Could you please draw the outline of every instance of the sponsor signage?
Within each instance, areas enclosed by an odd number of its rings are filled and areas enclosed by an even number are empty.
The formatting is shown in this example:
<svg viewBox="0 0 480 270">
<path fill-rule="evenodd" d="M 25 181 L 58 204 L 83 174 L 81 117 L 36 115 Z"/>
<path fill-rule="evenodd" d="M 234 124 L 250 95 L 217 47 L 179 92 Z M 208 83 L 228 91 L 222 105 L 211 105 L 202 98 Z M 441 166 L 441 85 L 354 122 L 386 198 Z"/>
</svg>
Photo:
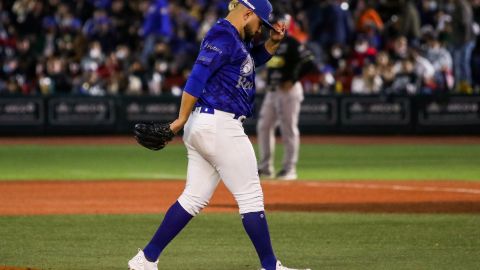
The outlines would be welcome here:
<svg viewBox="0 0 480 270">
<path fill-rule="evenodd" d="M 159 121 L 172 121 L 176 119 L 178 115 L 179 105 L 179 100 L 175 99 L 155 98 L 156 99 L 148 98 L 140 98 L 132 99 L 126 98 L 124 101 L 124 105 L 121 110 L 125 110 L 126 122 Z"/>
<path fill-rule="evenodd" d="M 364 125 L 375 126 L 380 125 L 384 126 L 405 125 L 410 124 L 411 108 L 411 101 L 407 98 L 394 98 L 390 101 L 386 101 L 379 97 L 348 97 L 341 99 L 341 116 L 342 124 L 347 125 Z"/>
<path fill-rule="evenodd" d="M 5 126 L 26 126 L 39 125 L 39 126 L 44 124 L 44 104 L 42 98 L 6 98 L 2 97 L 0 100 L 0 125 Z"/>
<path fill-rule="evenodd" d="M 446 125 L 456 126 L 463 125 L 480 125 L 480 97 L 450 97 L 447 102 L 441 102 L 433 101 L 422 104 L 418 111 L 418 121 L 420 125 Z"/>
<path fill-rule="evenodd" d="M 73 97 L 71 98 L 53 98 L 48 101 L 49 115 L 49 122 L 51 125 L 72 126 L 110 125 L 116 124 L 115 103 L 114 99 L 104 97 L 100 98 L 94 97 Z"/>
<path fill-rule="evenodd" d="M 322 97 L 306 96 L 301 106 L 299 121 L 299 125 L 304 126 L 329 125 L 335 125 L 337 122 L 337 100 L 334 98 Z"/>
</svg>

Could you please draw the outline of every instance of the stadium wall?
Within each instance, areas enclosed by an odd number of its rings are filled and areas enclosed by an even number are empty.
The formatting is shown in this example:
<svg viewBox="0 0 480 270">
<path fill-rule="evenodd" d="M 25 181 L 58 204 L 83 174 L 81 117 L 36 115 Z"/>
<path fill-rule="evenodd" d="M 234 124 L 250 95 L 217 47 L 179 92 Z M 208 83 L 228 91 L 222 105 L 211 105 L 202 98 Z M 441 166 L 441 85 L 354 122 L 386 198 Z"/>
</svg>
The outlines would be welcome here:
<svg viewBox="0 0 480 270">
<path fill-rule="evenodd" d="M 480 134 L 480 96 L 444 95 L 446 96 L 324 96 L 313 95 L 306 96 L 302 106 L 299 126 L 302 134 L 465 134 Z M 176 117 L 179 106 L 179 98 L 165 95 L 156 97 L 146 96 L 133 97 L 129 96 L 99 97 L 72 96 L 28 97 L 0 97 L 0 135 L 38 135 L 93 134 L 129 134 L 135 123 L 149 121 L 172 121 Z M 256 116 L 246 121 L 245 128 L 250 135 L 255 133 Z M 259 109 L 264 96 L 259 95 L 256 100 Z"/>
</svg>

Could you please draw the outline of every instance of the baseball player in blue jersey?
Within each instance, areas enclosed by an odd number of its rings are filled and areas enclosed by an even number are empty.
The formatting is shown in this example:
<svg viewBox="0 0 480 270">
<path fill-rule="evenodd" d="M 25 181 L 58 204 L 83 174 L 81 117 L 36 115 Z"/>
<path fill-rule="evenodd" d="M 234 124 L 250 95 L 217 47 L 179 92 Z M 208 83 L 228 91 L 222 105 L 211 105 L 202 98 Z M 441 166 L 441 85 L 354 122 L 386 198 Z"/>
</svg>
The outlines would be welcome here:
<svg viewBox="0 0 480 270">
<path fill-rule="evenodd" d="M 243 120 L 252 115 L 255 92 L 255 66 L 263 65 L 272 57 L 284 36 L 285 24 L 278 23 L 272 26 L 268 21 L 273 8 L 267 0 L 239 0 L 230 2 L 231 10 L 226 18 L 218 21 L 210 30 L 202 42 L 200 52 L 185 87 L 182 97 L 179 116 L 169 127 L 168 134 L 178 133 L 184 127 L 183 140 L 188 152 L 188 169 L 185 189 L 176 202 L 169 208 L 162 223 L 146 247 L 128 262 L 129 270 L 157 270 L 158 258 L 167 245 L 208 203 L 221 178 L 236 200 L 244 227 L 258 254 L 263 270 L 292 270 L 282 265 L 276 258 L 272 248 L 264 208 L 263 194 L 257 170 L 257 163 L 252 145 L 244 131 L 242 124 Z M 151 146 L 156 134 L 163 134 L 160 127 L 152 124 L 152 126 L 144 125 L 136 127 L 137 140 L 143 145 L 155 151 L 165 147 L 165 140 L 157 146 Z M 253 46 L 251 40 L 261 29 L 262 24 L 271 29 L 269 39 L 263 44 Z M 146 137 L 143 130 L 152 130 Z"/>
</svg>

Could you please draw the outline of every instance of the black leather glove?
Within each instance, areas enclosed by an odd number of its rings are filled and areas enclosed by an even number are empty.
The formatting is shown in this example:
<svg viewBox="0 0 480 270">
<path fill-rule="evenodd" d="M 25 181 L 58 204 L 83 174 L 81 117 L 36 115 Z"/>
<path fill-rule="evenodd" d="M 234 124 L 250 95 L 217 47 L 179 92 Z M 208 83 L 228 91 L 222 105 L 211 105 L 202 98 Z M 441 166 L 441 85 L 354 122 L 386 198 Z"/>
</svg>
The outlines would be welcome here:
<svg viewBox="0 0 480 270">
<path fill-rule="evenodd" d="M 175 135 L 171 129 L 169 123 L 157 123 L 153 122 L 151 123 L 140 123 L 136 124 L 134 129 L 135 137 L 138 143 L 143 146 L 151 150 L 157 151 L 162 149 L 172 140 Z"/>
</svg>

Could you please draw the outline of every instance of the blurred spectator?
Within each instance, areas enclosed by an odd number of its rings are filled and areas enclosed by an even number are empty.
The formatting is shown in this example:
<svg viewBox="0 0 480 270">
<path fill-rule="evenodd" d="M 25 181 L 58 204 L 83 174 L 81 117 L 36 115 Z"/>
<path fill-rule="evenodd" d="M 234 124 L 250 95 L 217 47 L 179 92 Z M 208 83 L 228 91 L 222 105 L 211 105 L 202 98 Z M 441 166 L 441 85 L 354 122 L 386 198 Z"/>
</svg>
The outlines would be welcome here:
<svg viewBox="0 0 480 270">
<path fill-rule="evenodd" d="M 418 4 L 419 13 L 421 20 L 421 24 L 424 25 L 429 25 L 433 26 L 436 25 L 436 21 L 440 10 L 440 4 L 438 0 L 421 0 L 419 6 Z"/>
<path fill-rule="evenodd" d="M 168 40 L 173 36 L 172 28 L 170 20 L 170 15 L 167 0 L 155 0 L 150 3 L 143 25 L 140 31 L 140 35 L 145 39 L 145 43 L 144 48 L 142 54 L 142 63 L 146 65 L 146 60 L 153 50 L 154 45 L 156 41 L 161 39 Z"/>
<path fill-rule="evenodd" d="M 336 89 L 334 88 L 336 87 L 335 74 L 333 69 L 327 66 L 325 66 L 325 67 L 321 69 L 321 75 L 319 78 L 318 85 L 318 89 L 315 89 L 315 86 L 311 87 L 315 90 L 313 91 L 309 91 L 309 90 L 305 88 L 305 92 L 308 93 L 318 93 L 324 95 L 329 95 L 334 94 Z"/>
<path fill-rule="evenodd" d="M 324 63 L 325 63 L 329 66 L 334 68 L 335 70 L 339 68 L 339 63 L 340 61 L 344 61 L 347 57 L 348 56 L 348 52 L 346 50 L 342 45 L 338 44 L 334 44 L 330 49 L 328 54 L 325 58 Z"/>
<path fill-rule="evenodd" d="M 115 29 L 113 29 L 113 23 L 111 19 L 107 14 L 106 10 L 95 10 L 94 17 L 85 23 L 84 30 L 86 36 L 91 40 L 98 41 L 101 45 L 103 51 L 107 53 L 111 52 L 115 48 L 118 43 L 115 33 Z"/>
<path fill-rule="evenodd" d="M 383 86 L 384 88 L 388 88 L 392 85 L 395 78 L 394 66 L 387 52 L 383 51 L 382 51 L 377 54 L 376 61 L 376 67 L 383 82 Z"/>
<path fill-rule="evenodd" d="M 421 93 L 426 94 L 431 94 L 435 87 L 434 78 L 435 70 L 433 66 L 430 61 L 421 55 L 419 48 L 413 46 L 410 50 L 409 60 L 413 63 L 414 67 L 414 71 L 416 75 L 420 81 Z M 397 70 L 401 70 L 403 65 L 400 65 Z"/>
<path fill-rule="evenodd" d="M 126 92 L 125 94 L 130 95 L 140 95 L 145 92 L 147 86 L 145 76 L 145 71 L 140 61 L 139 62 L 138 60 L 133 62 L 131 67 L 130 70 L 130 74 L 128 78 L 128 83 L 127 87 Z"/>
<path fill-rule="evenodd" d="M 354 44 L 354 49 L 352 54 L 349 59 L 348 63 L 356 74 L 361 73 L 364 66 L 369 63 L 374 63 L 377 52 L 375 48 L 371 46 L 366 38 L 360 35 Z"/>
<path fill-rule="evenodd" d="M 225 14 L 229 0 L 139 0 L 135 1 L 121 0 L 9 0 L 0 2 L 0 93 L 22 95 L 74 93 L 87 95 L 150 94 L 172 93 L 171 89 L 182 87 L 206 30 Z M 321 0 L 309 1 L 277 0 L 278 4 L 291 14 L 293 23 L 289 29 L 290 34 L 315 53 L 317 65 L 323 67 L 320 74 L 311 74 L 303 81 L 306 92 L 324 94 L 335 93 L 350 93 L 353 75 L 357 75 L 355 83 L 355 92 L 366 66 L 374 64 L 385 91 L 427 94 L 437 90 L 466 93 L 480 92 L 480 45 L 474 43 L 480 31 L 480 0 L 402 0 L 398 1 L 372 0 Z M 406 77 L 410 81 L 416 90 L 405 90 Z M 411 72 L 412 64 L 415 77 Z M 433 33 L 434 38 L 427 36 Z"/>
<path fill-rule="evenodd" d="M 472 69 L 472 88 L 473 86 L 475 91 L 478 95 L 480 92 L 480 35 L 477 35 L 476 45 L 472 53 L 471 65 Z"/>
<path fill-rule="evenodd" d="M 335 92 L 338 93 L 350 93 L 351 91 L 351 87 L 354 74 L 350 66 L 347 65 L 346 60 L 341 59 L 338 64 L 338 68 L 335 73 Z"/>
<path fill-rule="evenodd" d="M 66 94 L 70 93 L 72 88 L 71 79 L 67 74 L 66 69 L 66 63 L 63 58 L 57 57 L 50 57 L 47 61 L 46 66 L 46 70 L 45 77 L 49 79 L 51 83 L 51 93 L 62 94 Z"/>
<path fill-rule="evenodd" d="M 398 2 L 400 6 L 401 13 L 399 14 L 399 18 L 400 34 L 406 37 L 413 42 L 416 42 L 420 37 L 420 31 L 421 25 L 419 13 L 417 9 L 413 0 L 400 0 Z"/>
<path fill-rule="evenodd" d="M 374 1 L 368 0 L 370 1 L 366 1 L 365 6 L 360 12 L 360 15 L 357 22 L 357 31 L 362 32 L 366 32 L 368 28 L 373 26 L 376 29 L 380 32 L 383 31 L 384 25 L 382 19 L 378 13 L 375 9 L 375 6 Z"/>
<path fill-rule="evenodd" d="M 471 84 L 472 80 L 470 64 L 471 57 L 474 46 L 475 46 L 473 32 L 473 12 L 471 4 L 466 0 L 449 0 L 446 5 L 447 12 L 452 14 L 452 42 L 455 77 L 458 83 L 457 86 L 457 90 L 464 93 L 472 93 Z"/>
<path fill-rule="evenodd" d="M 318 19 L 311 20 L 315 22 L 315 24 L 311 26 L 310 36 L 321 45 L 324 50 L 328 50 L 333 44 L 348 45 L 352 38 L 353 34 L 353 19 L 351 13 L 347 11 L 345 6 L 342 7 L 343 1 L 335 0 L 328 0 L 324 1 L 317 1 L 320 3 L 314 9 L 310 10 L 310 18 L 314 17 Z"/>
<path fill-rule="evenodd" d="M 35 57 L 31 47 L 31 43 L 29 38 L 21 38 L 17 43 L 16 49 L 17 57 L 17 69 L 15 70 L 16 76 L 16 80 L 21 90 L 21 94 L 30 94 L 34 91 L 35 71 Z"/>
<path fill-rule="evenodd" d="M 425 39 L 427 43 L 427 47 L 425 56 L 427 60 L 429 60 L 433 66 L 435 72 L 434 77 L 435 88 L 438 90 L 448 91 L 453 89 L 454 84 L 453 75 L 452 76 L 453 70 L 452 58 L 449 51 L 443 46 L 434 33 L 430 33 L 426 35 Z"/>
<path fill-rule="evenodd" d="M 372 62 L 371 64 L 367 64 L 363 70 L 362 74 L 354 77 L 352 82 L 351 91 L 352 94 L 379 94 L 382 88 L 382 83 L 383 83 L 381 78 L 378 74 L 375 66 Z"/>
<path fill-rule="evenodd" d="M 154 52 L 150 59 L 149 63 L 151 67 L 152 71 L 149 75 L 148 82 L 148 92 L 152 95 L 158 95 L 165 91 L 165 80 L 173 62 L 171 50 L 170 46 L 164 42 L 159 42 L 155 45 Z"/>
<path fill-rule="evenodd" d="M 359 15 L 357 22 L 356 28 L 358 33 L 362 33 L 367 39 L 369 44 L 376 49 L 380 49 L 382 45 L 382 39 L 381 35 L 384 29 L 384 24 L 382 19 L 375 8 L 375 1 L 369 0 L 365 1 L 361 1 L 357 7 Z"/>
<path fill-rule="evenodd" d="M 421 82 L 418 76 L 415 72 L 414 68 L 414 64 L 412 60 L 407 58 L 400 61 L 400 65 L 399 69 L 396 73 L 392 83 L 387 87 L 386 86 L 385 92 L 388 94 L 416 94 L 420 86 Z"/>
<path fill-rule="evenodd" d="M 398 36 L 394 41 L 392 51 L 391 53 L 394 60 L 401 60 L 407 58 L 409 53 L 409 50 L 407 38 L 404 36 Z"/>
</svg>

